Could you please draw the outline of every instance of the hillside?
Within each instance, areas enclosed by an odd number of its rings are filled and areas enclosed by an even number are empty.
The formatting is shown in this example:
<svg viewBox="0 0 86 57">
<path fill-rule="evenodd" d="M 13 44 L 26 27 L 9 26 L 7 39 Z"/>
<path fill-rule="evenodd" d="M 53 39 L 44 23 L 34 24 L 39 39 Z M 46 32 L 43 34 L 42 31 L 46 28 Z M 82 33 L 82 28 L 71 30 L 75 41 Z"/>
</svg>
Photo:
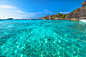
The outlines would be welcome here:
<svg viewBox="0 0 86 57">
<path fill-rule="evenodd" d="M 82 4 L 82 7 L 77 8 L 77 9 L 72 12 L 67 16 L 66 15 L 65 19 L 70 20 L 79 20 L 81 17 L 86 18 L 86 2 L 85 0 Z"/>
<path fill-rule="evenodd" d="M 48 15 L 44 17 L 41 18 L 41 17 L 38 19 L 47 19 L 58 20 L 62 19 L 69 20 L 77 20 L 82 19 L 80 18 L 86 19 L 86 2 L 85 0 L 82 4 L 82 7 L 80 7 L 75 10 L 69 14 L 61 14 L 59 13 L 55 15 L 49 15 L 51 16 Z"/>
<path fill-rule="evenodd" d="M 41 17 L 38 19 L 44 19 L 55 20 L 65 19 L 65 17 L 69 14 L 63 14 L 59 13 L 55 15 L 49 15 L 51 16 L 48 15 L 44 17 L 41 18 Z"/>
</svg>

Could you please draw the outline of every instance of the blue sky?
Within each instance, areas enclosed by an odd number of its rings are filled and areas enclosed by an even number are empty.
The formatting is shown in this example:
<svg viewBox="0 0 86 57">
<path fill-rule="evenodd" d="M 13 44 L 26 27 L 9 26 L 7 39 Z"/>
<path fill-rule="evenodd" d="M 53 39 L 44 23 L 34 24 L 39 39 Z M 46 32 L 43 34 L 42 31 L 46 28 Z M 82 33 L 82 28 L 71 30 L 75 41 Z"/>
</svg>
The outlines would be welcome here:
<svg viewBox="0 0 86 57">
<path fill-rule="evenodd" d="M 0 19 L 7 18 L 21 19 L 22 18 L 32 18 L 36 19 L 40 17 L 45 17 L 43 16 L 50 15 L 59 13 L 63 13 L 66 14 L 71 12 L 79 7 L 81 7 L 82 2 L 86 0 L 0 0 Z"/>
</svg>

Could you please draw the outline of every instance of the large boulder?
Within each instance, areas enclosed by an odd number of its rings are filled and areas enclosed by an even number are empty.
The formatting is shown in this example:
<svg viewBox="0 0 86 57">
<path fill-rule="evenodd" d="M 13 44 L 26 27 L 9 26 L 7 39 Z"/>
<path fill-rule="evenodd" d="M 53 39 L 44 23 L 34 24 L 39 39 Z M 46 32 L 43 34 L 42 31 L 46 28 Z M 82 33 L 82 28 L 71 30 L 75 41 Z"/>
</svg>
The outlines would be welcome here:
<svg viewBox="0 0 86 57">
<path fill-rule="evenodd" d="M 80 17 L 86 17 L 86 2 L 85 0 L 82 4 L 82 7 L 77 8 L 77 9 L 72 12 L 67 16 L 66 15 L 65 19 L 69 20 L 73 19 L 72 20 L 74 19 L 79 20 Z"/>
<path fill-rule="evenodd" d="M 86 6 L 86 2 L 85 0 L 82 4 L 82 7 Z"/>
</svg>

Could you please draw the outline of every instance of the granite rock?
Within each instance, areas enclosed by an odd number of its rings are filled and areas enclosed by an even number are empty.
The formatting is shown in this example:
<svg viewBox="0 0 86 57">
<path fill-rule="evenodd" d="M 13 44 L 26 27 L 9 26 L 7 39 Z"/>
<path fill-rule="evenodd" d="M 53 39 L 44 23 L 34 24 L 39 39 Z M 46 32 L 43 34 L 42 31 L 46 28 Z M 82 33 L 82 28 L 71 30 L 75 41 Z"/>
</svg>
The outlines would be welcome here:
<svg viewBox="0 0 86 57">
<path fill-rule="evenodd" d="M 85 0 L 82 4 L 82 7 L 77 8 L 77 9 L 72 12 L 67 16 L 64 18 L 68 20 L 75 19 L 77 20 L 78 18 L 78 21 L 80 17 L 86 17 L 86 2 Z"/>
</svg>

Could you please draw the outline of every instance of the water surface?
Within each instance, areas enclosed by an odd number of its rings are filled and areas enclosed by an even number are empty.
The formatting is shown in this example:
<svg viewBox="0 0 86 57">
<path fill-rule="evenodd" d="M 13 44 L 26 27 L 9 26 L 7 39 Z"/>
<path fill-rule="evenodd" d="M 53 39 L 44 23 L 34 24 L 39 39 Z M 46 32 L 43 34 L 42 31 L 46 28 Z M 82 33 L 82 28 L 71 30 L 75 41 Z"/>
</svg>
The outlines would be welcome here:
<svg viewBox="0 0 86 57">
<path fill-rule="evenodd" d="M 4 21 L 0 21 L 0 56 L 9 57 L 86 57 L 86 23 L 84 22 L 75 21 L 63 20 L 6 20 Z"/>
</svg>

